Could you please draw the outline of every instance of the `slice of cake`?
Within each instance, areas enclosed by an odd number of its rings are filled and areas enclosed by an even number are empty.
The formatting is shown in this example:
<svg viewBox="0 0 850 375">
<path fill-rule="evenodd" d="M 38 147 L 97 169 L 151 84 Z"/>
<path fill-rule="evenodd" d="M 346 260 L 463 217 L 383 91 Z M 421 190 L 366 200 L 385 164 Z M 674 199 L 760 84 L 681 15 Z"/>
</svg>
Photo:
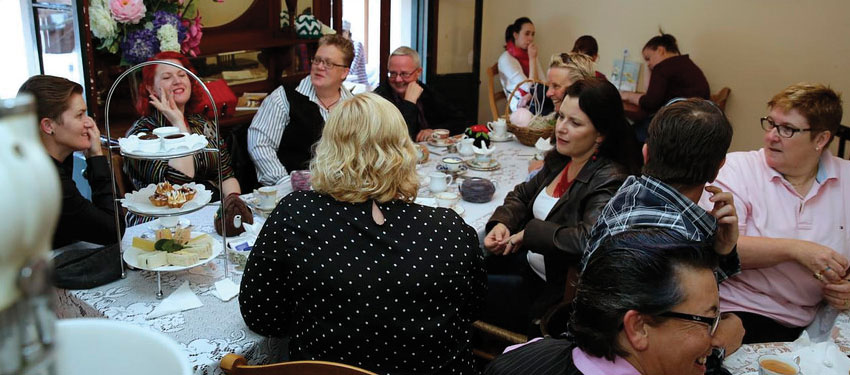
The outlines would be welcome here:
<svg viewBox="0 0 850 375">
<path fill-rule="evenodd" d="M 212 257 L 212 244 L 208 242 L 206 243 L 194 244 L 188 245 L 181 250 L 184 251 L 195 253 L 198 255 L 200 259 L 206 259 Z"/>
<path fill-rule="evenodd" d="M 184 250 L 173 252 L 167 254 L 167 259 L 169 264 L 176 266 L 190 266 L 200 261 L 198 254 L 192 252 L 188 252 Z"/>
<path fill-rule="evenodd" d="M 155 250 L 154 246 L 156 242 L 145 239 L 138 237 L 133 237 L 132 242 L 132 246 L 139 249 L 150 252 Z"/>
<path fill-rule="evenodd" d="M 167 253 L 160 251 L 152 251 L 150 252 L 142 252 L 137 255 L 137 260 L 141 268 L 148 269 L 153 269 L 165 266 L 169 264 Z"/>
</svg>

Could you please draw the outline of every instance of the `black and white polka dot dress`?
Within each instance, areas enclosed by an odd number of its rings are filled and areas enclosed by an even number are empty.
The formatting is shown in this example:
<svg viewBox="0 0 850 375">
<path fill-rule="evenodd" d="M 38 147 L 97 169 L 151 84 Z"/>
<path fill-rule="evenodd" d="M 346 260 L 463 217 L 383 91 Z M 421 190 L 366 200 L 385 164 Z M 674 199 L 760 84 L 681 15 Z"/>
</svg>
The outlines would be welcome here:
<svg viewBox="0 0 850 375">
<path fill-rule="evenodd" d="M 241 283 L 240 306 L 245 323 L 254 331 L 267 336 L 290 336 L 290 358 L 334 361 L 358 366 L 378 373 L 399 374 L 475 374 L 471 346 L 471 322 L 477 318 L 485 293 L 486 278 L 477 234 L 455 212 L 444 208 L 433 208 L 397 201 L 378 204 L 387 221 L 381 226 L 375 224 L 371 212 L 372 201 L 355 204 L 339 202 L 329 196 L 307 191 L 293 193 L 284 198 L 266 222 L 252 251 Z"/>
</svg>

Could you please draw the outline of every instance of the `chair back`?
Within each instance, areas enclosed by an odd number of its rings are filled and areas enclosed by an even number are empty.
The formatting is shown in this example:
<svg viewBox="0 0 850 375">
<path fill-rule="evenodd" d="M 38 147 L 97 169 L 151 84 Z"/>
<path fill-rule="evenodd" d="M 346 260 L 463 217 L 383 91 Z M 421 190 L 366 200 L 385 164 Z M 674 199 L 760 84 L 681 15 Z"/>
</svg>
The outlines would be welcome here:
<svg viewBox="0 0 850 375">
<path fill-rule="evenodd" d="M 725 106 L 731 91 L 730 87 L 724 87 L 716 93 L 711 95 L 711 101 L 715 103 L 721 110 L 725 112 Z"/>
<path fill-rule="evenodd" d="M 495 86 L 495 79 L 499 74 L 498 63 L 486 68 L 486 72 L 488 80 L 488 89 L 489 103 L 491 111 L 492 119 L 495 120 L 501 116 L 498 109 L 497 101 L 506 100 L 506 96 L 503 90 Z"/>
<path fill-rule="evenodd" d="M 839 125 L 839 129 L 836 133 L 836 137 L 838 144 L 838 148 L 837 157 L 843 158 L 850 159 L 850 155 L 846 156 L 845 155 L 846 148 L 845 150 L 846 145 L 850 139 L 850 127 L 843 125 Z"/>
<path fill-rule="evenodd" d="M 348 365 L 337 363 L 322 361 L 298 361 L 284 362 L 266 365 L 257 365 L 253 366 L 247 365 L 247 361 L 243 356 L 232 353 L 224 355 L 219 365 L 225 373 L 229 375 L 377 375 L 374 373 L 363 369 Z"/>
</svg>

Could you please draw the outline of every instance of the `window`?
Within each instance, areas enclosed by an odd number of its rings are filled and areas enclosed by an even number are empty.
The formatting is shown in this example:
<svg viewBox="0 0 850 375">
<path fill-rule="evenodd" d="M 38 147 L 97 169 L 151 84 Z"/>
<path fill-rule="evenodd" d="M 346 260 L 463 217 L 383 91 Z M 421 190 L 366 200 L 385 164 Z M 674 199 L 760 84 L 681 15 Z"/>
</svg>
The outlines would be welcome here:
<svg viewBox="0 0 850 375">
<path fill-rule="evenodd" d="M 13 97 L 22 83 L 30 76 L 36 74 L 48 74 L 63 77 L 79 83 L 85 87 L 79 33 L 79 25 L 77 15 L 77 0 L 1 0 L 10 3 L 13 7 L 0 12 L 0 32 L 9 38 L 0 39 L 0 47 L 4 51 L 10 51 L 10 56 L 17 57 L 0 61 L 0 69 L 5 72 L 0 79 L 0 97 Z"/>
</svg>

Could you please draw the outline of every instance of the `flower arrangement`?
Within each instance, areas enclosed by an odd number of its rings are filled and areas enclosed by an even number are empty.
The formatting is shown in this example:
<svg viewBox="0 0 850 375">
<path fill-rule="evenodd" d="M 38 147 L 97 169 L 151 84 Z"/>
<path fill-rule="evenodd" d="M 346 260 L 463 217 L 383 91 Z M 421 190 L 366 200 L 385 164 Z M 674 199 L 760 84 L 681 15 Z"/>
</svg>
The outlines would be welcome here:
<svg viewBox="0 0 850 375">
<path fill-rule="evenodd" d="M 131 65 L 146 61 L 160 51 L 175 51 L 194 57 L 200 54 L 199 45 L 203 34 L 200 13 L 192 0 L 92 0 L 89 6 L 89 15 L 92 35 L 98 40 L 97 49 L 121 56 L 121 65 Z M 220 3 L 224 0 L 212 0 Z"/>
</svg>

